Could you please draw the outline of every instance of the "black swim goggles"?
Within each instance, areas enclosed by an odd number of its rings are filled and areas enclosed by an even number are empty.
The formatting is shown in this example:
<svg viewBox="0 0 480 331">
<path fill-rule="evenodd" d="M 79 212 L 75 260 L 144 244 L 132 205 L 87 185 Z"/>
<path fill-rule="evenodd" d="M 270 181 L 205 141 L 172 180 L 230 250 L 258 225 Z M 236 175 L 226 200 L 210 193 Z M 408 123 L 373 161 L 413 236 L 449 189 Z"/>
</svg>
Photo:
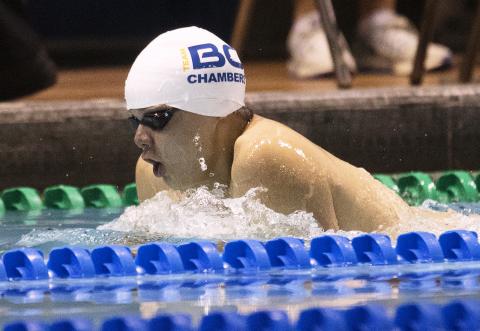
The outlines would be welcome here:
<svg viewBox="0 0 480 331">
<path fill-rule="evenodd" d="M 136 130 L 140 124 L 148 127 L 154 130 L 160 130 L 164 128 L 173 116 L 173 114 L 178 110 L 174 108 L 167 108 L 159 110 L 150 112 L 144 115 L 141 120 L 133 116 L 129 117 L 128 119 L 134 130 Z"/>
</svg>

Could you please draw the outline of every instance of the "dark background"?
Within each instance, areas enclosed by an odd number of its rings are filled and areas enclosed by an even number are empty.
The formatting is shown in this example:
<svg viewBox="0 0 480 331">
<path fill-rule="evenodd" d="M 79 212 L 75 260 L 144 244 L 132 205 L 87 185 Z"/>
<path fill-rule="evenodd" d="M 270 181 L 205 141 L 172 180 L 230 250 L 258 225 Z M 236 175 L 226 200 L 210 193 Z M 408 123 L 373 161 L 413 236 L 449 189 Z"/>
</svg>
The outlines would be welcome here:
<svg viewBox="0 0 480 331">
<path fill-rule="evenodd" d="M 4 0 L 22 14 L 45 40 L 54 59 L 62 66 L 130 64 L 141 49 L 156 36 L 165 31 L 183 26 L 196 25 L 211 31 L 228 42 L 231 35 L 239 0 L 37 0 Z M 294 0 L 257 0 L 247 42 L 247 47 L 243 58 L 264 60 L 286 57 L 285 40 L 291 24 Z M 477 0 L 442 0 L 437 26 L 435 39 L 444 43 L 456 50 L 462 50 Z M 333 0 L 339 25 L 349 39 L 353 38 L 357 14 L 357 1 L 341 0 Z M 398 11 L 411 19 L 417 25 L 421 18 L 424 1 L 406 0 L 398 0 Z"/>
</svg>

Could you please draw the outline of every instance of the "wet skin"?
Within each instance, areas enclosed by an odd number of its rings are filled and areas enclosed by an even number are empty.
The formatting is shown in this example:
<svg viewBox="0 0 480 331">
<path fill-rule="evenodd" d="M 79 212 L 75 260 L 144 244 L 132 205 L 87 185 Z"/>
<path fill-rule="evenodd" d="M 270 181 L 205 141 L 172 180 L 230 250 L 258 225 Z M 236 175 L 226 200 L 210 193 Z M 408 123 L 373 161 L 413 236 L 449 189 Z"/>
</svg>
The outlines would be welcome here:
<svg viewBox="0 0 480 331">
<path fill-rule="evenodd" d="M 239 197 L 251 188 L 262 186 L 268 190 L 259 196 L 265 205 L 279 212 L 290 213 L 299 210 L 311 212 L 324 229 L 372 231 L 398 223 L 411 213 L 411 209 L 393 192 L 377 181 L 364 169 L 355 167 L 339 159 L 283 124 L 255 115 L 248 124 L 234 113 L 225 118 L 206 117 L 181 111 L 177 113 L 162 131 L 155 131 L 140 124 L 135 136 L 135 143 L 144 150 L 136 168 L 136 178 L 139 197 L 142 202 L 162 190 L 182 190 L 203 185 L 212 185 L 216 182 L 228 185 L 232 196 Z M 154 175 L 151 163 L 161 162 L 163 167 L 160 178 Z M 201 156 L 209 169 L 203 171 L 198 160 Z M 145 112 L 138 110 L 131 113 L 140 118 Z"/>
</svg>

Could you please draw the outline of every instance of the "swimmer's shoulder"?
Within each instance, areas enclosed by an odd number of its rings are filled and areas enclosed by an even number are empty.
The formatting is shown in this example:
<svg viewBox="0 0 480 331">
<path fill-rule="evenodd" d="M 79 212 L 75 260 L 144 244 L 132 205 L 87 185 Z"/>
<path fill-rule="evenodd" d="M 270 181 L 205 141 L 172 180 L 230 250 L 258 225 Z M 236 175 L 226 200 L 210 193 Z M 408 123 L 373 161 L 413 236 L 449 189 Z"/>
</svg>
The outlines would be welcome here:
<svg viewBox="0 0 480 331">
<path fill-rule="evenodd" d="M 293 130 L 282 124 L 256 115 L 243 134 L 237 139 L 234 149 L 234 157 L 232 166 L 231 177 L 233 189 L 242 193 L 247 189 L 252 187 L 263 186 L 269 188 L 279 184 L 278 181 L 279 175 L 283 178 L 294 175 L 294 172 L 288 170 L 294 169 L 297 163 L 295 159 L 294 153 L 287 153 L 281 144 L 300 139 L 308 141 Z"/>
<path fill-rule="evenodd" d="M 249 135 L 259 134 L 263 133 L 265 129 L 273 129 L 281 131 L 288 131 L 295 132 L 291 128 L 281 123 L 274 120 L 269 119 L 259 115 L 254 115 L 252 119 L 245 130 L 244 134 Z"/>
<path fill-rule="evenodd" d="M 253 118 L 243 133 L 237 139 L 234 146 L 234 166 L 236 160 L 254 161 L 251 159 L 259 160 L 270 157 L 276 147 L 275 143 L 279 136 L 282 136 L 282 132 L 289 128 L 278 122 L 256 115 Z M 254 164 L 250 164 L 251 167 Z"/>
<path fill-rule="evenodd" d="M 287 126 L 274 120 L 268 119 L 258 115 L 255 115 L 240 137 L 236 140 L 235 147 L 235 152 L 245 149 L 250 149 L 256 145 L 260 145 L 265 146 L 265 150 L 269 148 L 267 145 L 272 142 L 276 141 L 279 139 L 289 139 L 289 137 L 294 137 L 294 139 L 308 140 L 301 135 Z M 275 148 L 275 146 L 270 146 L 271 148 Z"/>
<path fill-rule="evenodd" d="M 258 115 L 254 115 L 254 117 L 240 137 L 236 140 L 234 148 L 234 159 L 249 159 L 252 157 L 259 159 L 266 159 L 271 160 L 272 156 L 283 154 L 283 146 L 288 145 L 297 148 L 313 147 L 317 149 L 317 146 L 300 134 L 287 126 L 274 120 L 268 119 Z"/>
</svg>

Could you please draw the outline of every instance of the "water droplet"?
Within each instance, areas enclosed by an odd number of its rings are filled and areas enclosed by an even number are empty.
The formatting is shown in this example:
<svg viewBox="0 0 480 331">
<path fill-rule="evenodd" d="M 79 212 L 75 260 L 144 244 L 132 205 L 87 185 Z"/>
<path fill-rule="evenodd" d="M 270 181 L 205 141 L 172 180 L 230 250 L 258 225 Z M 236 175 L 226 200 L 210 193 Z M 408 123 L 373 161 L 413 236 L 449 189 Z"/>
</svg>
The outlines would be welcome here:
<svg viewBox="0 0 480 331">
<path fill-rule="evenodd" d="M 198 159 L 200 166 L 201 171 L 204 172 L 208 169 L 206 162 L 205 164 L 205 159 L 202 157 Z"/>
</svg>

